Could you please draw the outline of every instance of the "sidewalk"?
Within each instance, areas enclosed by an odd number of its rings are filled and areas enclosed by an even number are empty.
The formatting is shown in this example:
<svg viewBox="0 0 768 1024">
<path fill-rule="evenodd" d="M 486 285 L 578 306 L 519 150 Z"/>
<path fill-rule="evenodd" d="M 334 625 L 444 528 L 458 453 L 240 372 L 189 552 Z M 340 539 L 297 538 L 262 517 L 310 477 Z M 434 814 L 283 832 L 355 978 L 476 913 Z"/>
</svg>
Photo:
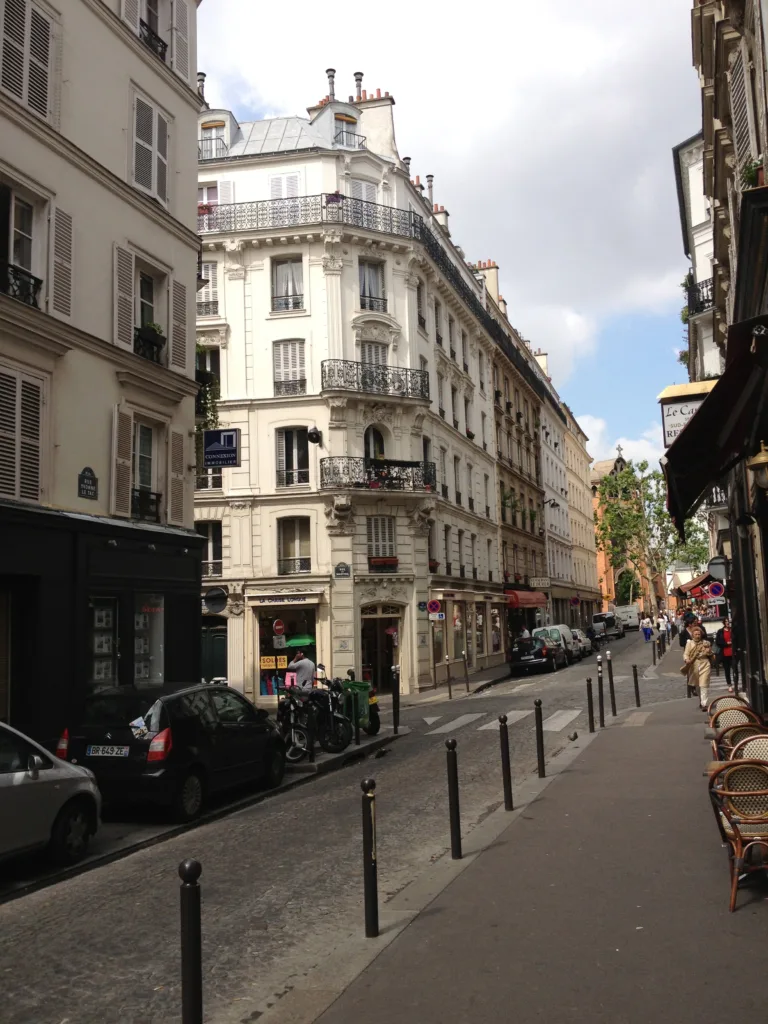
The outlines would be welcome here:
<svg viewBox="0 0 768 1024">
<path fill-rule="evenodd" d="M 418 707 L 444 701 L 448 698 L 448 687 L 446 683 L 441 683 L 437 688 L 401 695 L 401 709 L 409 707 Z M 503 663 L 497 666 L 469 674 L 469 694 L 473 693 L 484 684 L 507 680 L 510 676 L 509 664 Z M 462 671 L 459 677 L 452 679 L 452 689 L 454 697 L 466 696 L 466 682 Z M 379 699 L 383 709 L 391 710 L 391 694 L 381 692 Z"/>
<path fill-rule="evenodd" d="M 727 1019 L 764 1018 L 767 1000 L 764 979 L 767 888 L 759 883 L 740 892 L 736 913 L 728 914 L 728 865 L 708 801 L 703 766 L 710 756 L 702 721 L 692 702 L 685 699 L 632 712 L 598 735 L 561 774 L 388 944 L 383 934 L 381 952 L 325 1012 L 296 1016 L 323 1024 L 390 1023 L 394 1007 L 403 1024 L 489 1023 L 512 1019 L 518 1024 L 581 1024 L 585 1019 L 610 1024 L 715 1024 Z M 384 814 L 378 828 L 387 829 Z"/>
</svg>

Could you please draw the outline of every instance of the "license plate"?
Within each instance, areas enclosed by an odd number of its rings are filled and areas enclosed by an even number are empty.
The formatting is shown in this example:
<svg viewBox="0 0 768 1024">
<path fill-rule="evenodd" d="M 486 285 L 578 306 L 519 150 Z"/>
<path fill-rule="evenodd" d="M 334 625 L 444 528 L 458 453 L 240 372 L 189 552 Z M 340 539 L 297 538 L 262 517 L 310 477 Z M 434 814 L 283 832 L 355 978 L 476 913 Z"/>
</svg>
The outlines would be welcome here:
<svg viewBox="0 0 768 1024">
<path fill-rule="evenodd" d="M 130 746 L 96 745 L 88 745 L 86 752 L 87 756 L 124 757 L 128 757 L 130 752 Z"/>
<path fill-rule="evenodd" d="M 527 655 L 521 657 L 521 660 L 534 660 L 534 655 Z"/>
</svg>

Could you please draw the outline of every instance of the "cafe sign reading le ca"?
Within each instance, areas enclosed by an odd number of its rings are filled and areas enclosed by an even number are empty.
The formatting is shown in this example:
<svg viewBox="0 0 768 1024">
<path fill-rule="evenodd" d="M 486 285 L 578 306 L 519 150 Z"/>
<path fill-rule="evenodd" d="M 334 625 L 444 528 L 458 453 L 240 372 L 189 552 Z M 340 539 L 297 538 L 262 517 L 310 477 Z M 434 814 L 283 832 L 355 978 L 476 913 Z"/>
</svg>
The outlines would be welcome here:
<svg viewBox="0 0 768 1024">
<path fill-rule="evenodd" d="M 664 389 L 658 398 L 661 409 L 664 447 L 668 449 L 701 406 L 717 381 L 711 380 L 677 385 L 673 385 Z"/>
</svg>

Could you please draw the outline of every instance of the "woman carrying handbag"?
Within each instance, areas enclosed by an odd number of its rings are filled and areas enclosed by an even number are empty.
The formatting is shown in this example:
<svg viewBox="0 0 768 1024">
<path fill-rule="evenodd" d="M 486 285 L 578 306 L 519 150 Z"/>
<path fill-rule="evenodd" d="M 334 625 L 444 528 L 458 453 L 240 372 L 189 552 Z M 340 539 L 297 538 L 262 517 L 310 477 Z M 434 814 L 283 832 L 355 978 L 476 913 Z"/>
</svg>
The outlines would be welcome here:
<svg viewBox="0 0 768 1024">
<path fill-rule="evenodd" d="M 686 644 L 684 654 L 684 663 L 681 670 L 687 677 L 688 688 L 697 687 L 699 696 L 701 710 L 706 712 L 709 701 L 709 684 L 712 661 L 714 657 L 710 643 L 706 638 L 705 630 L 699 625 L 695 625 L 690 628 L 691 637 Z"/>
</svg>

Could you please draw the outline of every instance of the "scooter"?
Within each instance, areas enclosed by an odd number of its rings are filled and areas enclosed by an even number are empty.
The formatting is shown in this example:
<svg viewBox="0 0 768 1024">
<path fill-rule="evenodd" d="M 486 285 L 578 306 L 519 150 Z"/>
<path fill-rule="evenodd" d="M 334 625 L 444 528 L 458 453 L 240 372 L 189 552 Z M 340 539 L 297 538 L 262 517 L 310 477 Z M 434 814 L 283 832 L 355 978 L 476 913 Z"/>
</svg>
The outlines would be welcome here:
<svg viewBox="0 0 768 1024">
<path fill-rule="evenodd" d="M 378 734 L 381 728 L 381 724 L 378 703 L 378 697 L 374 688 L 371 687 L 368 704 L 368 724 L 365 728 L 365 732 L 369 735 L 374 736 Z"/>
</svg>

